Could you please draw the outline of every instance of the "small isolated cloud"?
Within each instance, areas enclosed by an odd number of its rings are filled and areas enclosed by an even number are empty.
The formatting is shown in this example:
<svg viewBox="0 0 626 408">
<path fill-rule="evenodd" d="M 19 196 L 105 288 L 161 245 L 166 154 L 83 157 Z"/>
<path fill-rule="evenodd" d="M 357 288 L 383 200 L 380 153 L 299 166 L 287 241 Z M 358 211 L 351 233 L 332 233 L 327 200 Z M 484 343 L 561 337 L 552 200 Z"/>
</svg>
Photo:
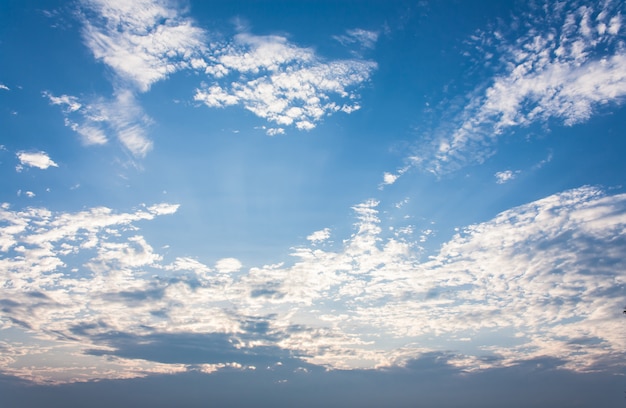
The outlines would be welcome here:
<svg viewBox="0 0 626 408">
<path fill-rule="evenodd" d="M 0 84 L 0 90 L 5 90 L 9 91 L 10 89 L 9 87 L 1 83 Z"/>
<path fill-rule="evenodd" d="M 324 229 L 317 231 L 313 232 L 313 233 L 306 237 L 306 239 L 314 243 L 318 243 L 322 242 L 326 240 L 330 237 L 331 230 L 328 228 L 324 228 Z"/>
<path fill-rule="evenodd" d="M 224 258 L 217 261 L 215 265 L 216 270 L 221 273 L 231 273 L 239 271 L 242 267 L 241 263 L 238 259 L 234 258 Z"/>
<path fill-rule="evenodd" d="M 385 172 L 383 176 L 383 184 L 386 185 L 390 185 L 395 183 L 396 181 L 400 176 L 399 174 L 394 174 L 387 172 Z"/>
<path fill-rule="evenodd" d="M 496 181 L 497 184 L 503 184 L 514 179 L 520 172 L 518 171 L 505 170 L 500 172 L 495 173 Z"/>
<path fill-rule="evenodd" d="M 384 186 L 393 184 L 404 174 L 411 168 L 411 165 L 409 164 L 393 173 L 389 172 L 384 172 L 383 177 L 383 182 L 379 185 L 379 189 L 381 190 L 385 187 Z"/>
<path fill-rule="evenodd" d="M 58 167 L 57 163 L 56 163 L 49 157 L 47 153 L 42 151 L 36 152 L 31 152 L 20 151 L 16 155 L 21 163 L 16 167 L 17 172 L 23 170 L 23 166 L 35 167 L 44 170 L 50 167 Z"/>
<path fill-rule="evenodd" d="M 169 215 L 173 214 L 177 211 L 180 206 L 179 204 L 160 203 L 162 204 L 151 205 L 153 206 L 148 207 L 148 211 L 152 214 L 157 215 Z"/>
<path fill-rule="evenodd" d="M 36 196 L 36 194 L 30 191 L 25 191 L 24 193 L 27 197 L 31 198 Z"/>
</svg>

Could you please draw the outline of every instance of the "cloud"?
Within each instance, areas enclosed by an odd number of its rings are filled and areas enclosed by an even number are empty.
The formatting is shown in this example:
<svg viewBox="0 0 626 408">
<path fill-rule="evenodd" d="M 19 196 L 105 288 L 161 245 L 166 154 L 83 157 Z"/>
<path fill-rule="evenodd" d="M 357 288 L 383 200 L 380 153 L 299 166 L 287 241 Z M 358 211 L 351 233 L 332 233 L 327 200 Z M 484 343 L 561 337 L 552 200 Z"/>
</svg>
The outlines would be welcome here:
<svg viewBox="0 0 626 408">
<path fill-rule="evenodd" d="M 331 232 L 329 228 L 324 228 L 324 229 L 317 231 L 314 232 L 305 238 L 311 242 L 316 243 L 322 242 L 326 240 L 330 237 L 330 232 Z"/>
<path fill-rule="evenodd" d="M 75 96 L 63 95 L 57 97 L 46 91 L 44 91 L 43 94 L 44 97 L 47 97 L 52 105 L 60 105 L 65 107 L 65 112 L 68 113 L 74 112 L 79 110 L 82 106 L 78 101 L 78 100 Z"/>
<path fill-rule="evenodd" d="M 4 90 L 9 91 L 10 89 L 9 87 L 1 83 L 0 84 L 0 90 Z"/>
<path fill-rule="evenodd" d="M 100 98 L 90 103 L 80 102 L 77 97 L 65 95 L 57 97 L 48 92 L 44 92 L 43 96 L 48 98 L 53 105 L 65 106 L 64 113 L 64 124 L 80 135 L 82 143 L 86 145 L 105 145 L 109 139 L 108 134 L 114 134 L 121 144 L 135 157 L 144 158 L 154 145 L 147 135 L 147 127 L 152 123 L 152 119 L 146 115 L 136 99 L 135 95 L 130 90 L 118 90 L 114 99 L 108 101 Z"/>
<path fill-rule="evenodd" d="M 383 176 L 383 184 L 388 185 L 390 185 L 394 183 L 400 176 L 399 174 L 394 174 L 387 172 L 385 172 Z"/>
<path fill-rule="evenodd" d="M 280 135 L 281 134 L 285 134 L 285 130 L 282 128 L 269 128 L 266 130 L 266 134 L 270 136 Z"/>
<path fill-rule="evenodd" d="M 494 175 L 496 179 L 496 183 L 499 184 L 503 184 L 512 180 L 519 174 L 519 171 L 505 170 L 506 171 L 496 172 Z"/>
<path fill-rule="evenodd" d="M 211 83 L 197 89 L 193 99 L 213 108 L 221 108 L 234 105 L 241 105 L 258 116 L 281 126 L 294 126 L 300 130 L 311 130 L 325 116 L 340 111 L 350 113 L 360 108 L 356 100 L 358 96 L 354 89 L 366 81 L 377 66 L 374 62 L 355 59 L 347 60 L 326 61 L 317 55 L 312 49 L 298 47 L 281 36 L 256 36 L 245 32 L 235 35 L 233 42 L 213 51 L 214 56 L 205 70 L 212 79 Z M 335 96 L 348 102 L 335 101 Z"/>
<path fill-rule="evenodd" d="M 148 138 L 146 128 L 152 121 L 143 111 L 132 92 L 128 91 L 120 91 L 113 102 L 101 105 L 98 108 L 117 136 L 122 145 L 130 151 L 135 157 L 145 157 L 152 148 L 153 142 Z"/>
<path fill-rule="evenodd" d="M 238 259 L 234 258 L 224 258 L 216 261 L 215 267 L 219 273 L 231 273 L 239 271 L 242 267 L 241 263 Z"/>
<path fill-rule="evenodd" d="M 383 182 L 379 184 L 379 189 L 381 190 L 387 185 L 391 185 L 395 183 L 401 176 L 409 170 L 411 169 L 411 165 L 405 165 L 405 166 L 399 169 L 397 169 L 395 173 L 388 172 L 384 172 L 383 175 Z"/>
<path fill-rule="evenodd" d="M 101 60 L 114 70 L 119 78 L 142 92 L 147 91 L 153 83 L 166 78 L 174 72 L 192 67 L 193 58 L 201 58 L 206 35 L 203 30 L 194 26 L 191 20 L 183 16 L 166 1 L 141 0 L 127 3 L 109 0 L 84 0 L 83 33 L 85 44 L 92 52 L 97 60 Z"/>
<path fill-rule="evenodd" d="M 486 53 L 499 55 L 499 69 L 486 89 L 477 89 L 469 95 L 465 108 L 450 121 L 452 125 L 446 125 L 435 131 L 436 135 L 431 146 L 421 146 L 419 165 L 435 173 L 448 172 L 469 163 L 480 163 L 493 154 L 497 138 L 509 129 L 528 126 L 533 123 L 550 123 L 553 119 L 567 126 L 584 122 L 604 106 L 611 104 L 621 104 L 626 94 L 626 53 L 623 46 L 624 34 L 621 24 L 622 14 L 619 2 L 608 2 L 573 5 L 548 2 L 543 10 L 545 14 L 538 18 L 536 13 L 521 16 L 515 25 L 520 31 L 509 32 L 507 28 L 497 29 L 490 33 L 478 33 L 472 40 L 482 56 Z M 487 60 L 480 57 L 482 65 Z M 533 12 L 542 12 L 535 7 Z"/>
<path fill-rule="evenodd" d="M 100 381 L 87 384 L 58 384 L 53 387 L 28 383 L 15 378 L 1 377 L 0 391 L 7 406 L 46 406 L 52 392 L 62 398 L 65 406 L 82 406 L 86 400 L 92 408 L 130 405 L 139 398 L 145 404 L 169 406 L 201 407 L 208 398 L 213 406 L 245 407 L 258 405 L 263 400 L 263 405 L 281 408 L 296 406 L 305 407 L 321 406 L 332 408 L 351 406 L 371 406 L 390 403 L 399 408 L 414 407 L 419 400 L 421 405 L 443 408 L 466 406 L 523 408 L 531 405 L 556 407 L 577 406 L 619 406 L 617 400 L 623 387 L 623 376 L 600 373 L 580 374 L 562 370 L 558 359 L 544 358 L 522 363 L 516 366 L 469 374 L 447 364 L 450 353 L 431 353 L 413 361 L 406 368 L 381 370 L 329 371 L 299 362 L 294 358 L 284 358 L 268 366 L 260 364 L 253 370 L 233 364 L 197 364 L 193 372 L 129 379 L 122 384 L 118 381 Z M 204 350 L 201 341 L 192 342 L 188 340 L 180 343 Z M 245 392 L 232 392 L 241 385 L 245 383 Z M 224 370 L 220 373 L 211 368 L 217 366 Z M 151 348 L 151 343 L 145 340 L 146 347 Z"/>
<path fill-rule="evenodd" d="M 80 102 L 77 97 L 68 95 L 55 96 L 48 92 L 42 93 L 54 105 L 64 106 L 65 124 L 79 134 L 84 145 L 102 145 L 107 143 L 112 133 L 134 157 L 144 158 L 154 145 L 147 135 L 147 128 L 152 122 L 138 103 L 134 92 L 146 92 L 155 83 L 182 69 L 197 69 L 202 67 L 202 54 L 205 50 L 206 35 L 203 30 L 194 26 L 192 21 L 183 15 L 169 1 L 140 0 L 128 3 L 111 0 L 82 0 L 80 17 L 83 25 L 82 34 L 85 45 L 90 49 L 96 59 L 103 62 L 115 72 L 113 98 L 107 100 L 100 98 L 88 103 Z"/>
<path fill-rule="evenodd" d="M 41 151 L 37 152 L 33 152 L 19 151 L 16 155 L 20 162 L 20 163 L 16 168 L 17 171 L 21 171 L 24 166 L 35 167 L 44 170 L 50 167 L 58 167 L 58 164 L 53 161 L 46 152 Z"/>
<path fill-rule="evenodd" d="M 177 211 L 177 205 L 160 204 L 120 213 L 101 207 L 65 214 L 35 207 L 13 212 L 7 204 L 0 207 L 0 290 L 3 312 L 0 323 L 4 328 L 27 329 L 41 341 L 46 340 L 50 354 L 74 346 L 72 361 L 84 361 L 98 369 L 80 374 L 80 378 L 117 378 L 103 368 L 144 367 L 129 369 L 129 375 L 152 372 L 192 370 L 186 347 L 162 354 L 167 339 L 180 339 L 203 353 L 206 363 L 234 363 L 245 365 L 258 358 L 264 361 L 287 354 L 298 357 L 309 364 L 348 369 L 405 365 L 429 353 L 452 352 L 446 362 L 465 371 L 510 366 L 546 356 L 558 356 L 561 368 L 576 371 L 611 371 L 623 365 L 624 338 L 620 335 L 621 311 L 626 300 L 622 287 L 626 284 L 625 265 L 626 194 L 609 195 L 597 188 L 583 186 L 505 211 L 488 221 L 463 228 L 428 259 L 408 234 L 391 234 L 375 200 L 367 200 L 354 206 L 354 232 L 331 250 L 317 246 L 331 234 L 328 228 L 310 234 L 310 245 L 293 248 L 290 261 L 244 269 L 236 258 L 218 258 L 213 269 L 194 257 L 180 257 L 169 263 L 150 244 L 135 224 Z M 12 354 L 11 373 L 27 376 L 34 357 L 31 351 Z M 229 345 L 222 356 L 197 342 L 203 338 Z M 53 374 L 58 381 L 63 370 L 51 366 L 40 371 L 40 379 Z"/>
<path fill-rule="evenodd" d="M 96 59 L 103 62 L 114 71 L 114 96 L 110 101 L 100 100 L 88 103 L 80 102 L 77 97 L 66 95 L 57 96 L 43 92 L 52 104 L 64 106 L 65 124 L 80 135 L 84 145 L 100 145 L 108 143 L 111 132 L 134 157 L 144 158 L 153 146 L 146 130 L 151 122 L 138 103 L 135 93 L 148 91 L 153 84 L 167 78 L 177 71 L 189 69 L 205 73 L 211 80 L 195 90 L 194 99 L 210 107 L 242 106 L 256 115 L 278 125 L 267 129 L 266 133 L 271 136 L 285 133 L 284 126 L 293 126 L 299 130 L 312 130 L 322 118 L 335 112 L 351 113 L 360 108 L 355 89 L 368 79 L 377 64 L 359 59 L 327 61 L 316 55 L 313 49 L 298 47 L 281 36 L 256 36 L 246 33 L 238 33 L 233 39 L 222 42 L 210 42 L 208 33 L 195 25 L 173 1 L 143 0 L 127 3 L 110 0 L 83 0 L 80 15 L 83 26 L 82 34 L 84 42 Z M 365 44 L 375 41 L 376 34 L 361 30 L 351 30 L 348 35 L 355 41 Z"/>
<path fill-rule="evenodd" d="M 356 44 L 363 48 L 370 49 L 375 48 L 376 43 L 378 39 L 379 33 L 362 29 L 350 29 L 343 35 L 332 37 L 344 46 Z"/>
</svg>

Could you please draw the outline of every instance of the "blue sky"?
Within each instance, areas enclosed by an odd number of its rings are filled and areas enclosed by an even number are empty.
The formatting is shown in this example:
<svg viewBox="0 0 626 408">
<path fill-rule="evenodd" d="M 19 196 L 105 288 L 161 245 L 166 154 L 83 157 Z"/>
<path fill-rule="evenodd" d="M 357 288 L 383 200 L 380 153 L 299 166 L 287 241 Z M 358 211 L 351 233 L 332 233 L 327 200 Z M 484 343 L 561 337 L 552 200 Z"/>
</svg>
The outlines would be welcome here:
<svg viewBox="0 0 626 408">
<path fill-rule="evenodd" d="M 169 406 L 247 405 L 376 406 L 459 406 L 623 406 L 626 290 L 626 195 L 625 186 L 626 11 L 623 2 L 383 1 L 86 1 L 3 1 L 0 6 L 0 309 L 0 388 L 15 406 L 39 406 L 43 399 L 64 406 L 80 406 L 91 398 L 105 405 Z"/>
</svg>

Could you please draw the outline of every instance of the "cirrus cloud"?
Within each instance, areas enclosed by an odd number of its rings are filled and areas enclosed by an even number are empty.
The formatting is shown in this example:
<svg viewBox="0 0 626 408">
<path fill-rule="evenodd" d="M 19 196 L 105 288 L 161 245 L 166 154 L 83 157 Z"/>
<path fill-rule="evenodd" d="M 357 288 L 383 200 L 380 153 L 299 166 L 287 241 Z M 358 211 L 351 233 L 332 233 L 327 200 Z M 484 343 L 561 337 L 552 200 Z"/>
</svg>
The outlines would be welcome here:
<svg viewBox="0 0 626 408">
<path fill-rule="evenodd" d="M 419 146 L 415 155 L 407 159 L 411 164 L 437 174 L 449 172 L 469 164 L 482 162 L 494 154 L 497 139 L 506 132 L 535 123 L 549 123 L 553 120 L 568 127 L 587 121 L 593 114 L 609 104 L 621 104 L 626 96 L 626 55 L 623 44 L 626 39 L 622 25 L 624 9 L 621 2 L 607 1 L 600 3 L 573 2 L 569 3 L 549 2 L 542 8 L 533 5 L 533 12 L 520 15 L 513 26 L 518 28 L 501 27 L 488 32 L 477 32 L 468 44 L 474 48 L 467 52 L 468 56 L 477 54 L 476 63 L 495 70 L 494 75 L 488 82 L 488 86 L 475 89 L 467 96 L 464 108 L 445 120 L 446 124 L 430 131 L 434 136 L 429 142 Z M 501 56 L 496 62 L 489 62 L 494 53 Z"/>
</svg>

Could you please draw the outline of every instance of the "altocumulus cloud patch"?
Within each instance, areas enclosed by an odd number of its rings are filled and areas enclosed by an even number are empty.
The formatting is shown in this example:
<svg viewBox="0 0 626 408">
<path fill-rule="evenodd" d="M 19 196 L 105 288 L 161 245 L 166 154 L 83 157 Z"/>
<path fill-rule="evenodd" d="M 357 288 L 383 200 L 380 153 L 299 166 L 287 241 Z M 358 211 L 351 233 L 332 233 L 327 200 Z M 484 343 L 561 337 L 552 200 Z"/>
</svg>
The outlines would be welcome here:
<svg viewBox="0 0 626 408">
<path fill-rule="evenodd" d="M 463 369 L 471 369 L 478 360 L 481 367 L 501 367 L 551 354 L 557 348 L 564 367 L 580 371 L 621 364 L 623 344 L 618 322 L 612 317 L 623 301 L 624 267 L 621 255 L 626 241 L 620 236 L 626 224 L 625 195 L 608 195 L 596 188 L 586 187 L 554 195 L 504 212 L 488 222 L 468 227 L 444 245 L 435 257 L 420 261 L 419 249 L 403 238 L 383 238 L 375 200 L 354 206 L 357 222 L 354 235 L 335 251 L 303 246 L 294 250 L 292 263 L 247 268 L 234 276 L 242 265 L 235 258 L 218 260 L 215 270 L 198 262 L 180 259 L 168 265 L 132 224 L 177 211 L 174 205 L 157 205 L 122 214 L 101 207 L 78 213 L 53 213 L 41 208 L 19 213 L 3 208 L 2 252 L 12 257 L 3 259 L 3 326 L 36 329 L 52 350 L 69 344 L 88 359 L 112 353 L 120 358 L 119 365 L 147 365 L 155 370 L 169 363 L 173 372 L 186 369 L 191 361 L 158 351 L 170 339 L 189 339 L 182 350 L 206 350 L 206 364 L 250 364 L 263 356 L 295 355 L 304 362 L 335 368 L 368 368 L 401 365 L 427 352 L 444 351 L 464 337 L 473 337 L 490 330 L 484 347 L 468 347 L 447 361 Z M 8 356 L 14 375 L 27 375 L 19 348 Z M 67 265 L 71 258 L 82 255 L 86 259 L 78 271 Z M 106 377 L 105 372 L 82 372 L 84 378 Z M 201 340 L 205 335 L 218 341 L 214 347 Z M 342 309 L 341 316 L 333 313 L 328 302 Z M 504 338 L 513 345 L 500 347 Z"/>
</svg>

